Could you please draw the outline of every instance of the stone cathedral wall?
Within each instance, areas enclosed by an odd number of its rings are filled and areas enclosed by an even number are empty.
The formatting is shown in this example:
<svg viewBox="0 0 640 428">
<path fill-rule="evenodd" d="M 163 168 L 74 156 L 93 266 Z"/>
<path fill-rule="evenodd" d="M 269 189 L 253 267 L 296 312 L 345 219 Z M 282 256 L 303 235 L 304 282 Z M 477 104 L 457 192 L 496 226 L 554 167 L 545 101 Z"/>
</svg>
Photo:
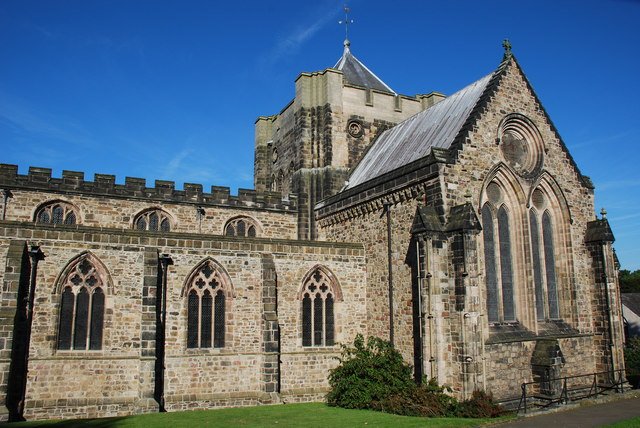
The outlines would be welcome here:
<svg viewBox="0 0 640 428">
<path fill-rule="evenodd" d="M 34 321 L 31 340 L 25 416 L 29 419 L 68 417 L 103 417 L 157 411 L 158 405 L 154 399 L 155 321 L 158 253 L 168 253 L 174 261 L 168 270 L 165 391 L 166 409 L 173 410 L 274 402 L 264 383 L 265 361 L 269 354 L 264 347 L 264 319 L 267 306 L 264 302 L 264 256 L 272 259 L 276 277 L 277 301 L 277 318 L 281 331 L 281 396 L 288 401 L 316 400 L 326 394 L 328 370 L 335 366 L 339 345 L 315 348 L 303 347 L 299 295 L 304 276 L 319 264 L 332 271 L 339 282 L 343 298 L 335 303 L 336 342 L 351 342 L 357 333 L 366 331 L 365 261 L 361 245 L 316 243 L 270 238 L 241 238 L 221 236 L 201 236 L 176 232 L 162 233 L 65 225 L 49 226 L 6 221 L 0 223 L 0 252 L 3 256 L 3 265 L 15 266 L 8 253 L 9 246 L 38 245 L 45 256 L 37 268 Z M 104 330 L 101 350 L 57 350 L 57 337 L 61 295 L 56 286 L 60 273 L 69 262 L 87 250 L 104 265 L 110 279 L 106 289 Z M 212 258 L 224 268 L 231 282 L 232 295 L 228 301 L 224 348 L 186 348 L 187 319 L 184 286 L 189 273 L 206 258 Z M 10 361 L 12 316 L 1 319 L 3 335 L 0 352 L 1 388 L 5 390 Z M 9 288 L 13 268 L 0 271 L 0 280 L 5 284 L 1 302 L 3 308 L 15 307 L 15 293 Z"/>
</svg>

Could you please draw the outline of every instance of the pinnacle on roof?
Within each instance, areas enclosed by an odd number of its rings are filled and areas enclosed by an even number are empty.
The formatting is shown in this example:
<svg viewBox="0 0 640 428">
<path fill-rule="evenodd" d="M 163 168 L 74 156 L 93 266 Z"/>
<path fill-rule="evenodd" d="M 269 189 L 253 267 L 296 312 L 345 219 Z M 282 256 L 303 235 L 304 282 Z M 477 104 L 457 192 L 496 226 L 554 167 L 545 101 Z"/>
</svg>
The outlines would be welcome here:
<svg viewBox="0 0 640 428">
<path fill-rule="evenodd" d="M 343 72 L 345 82 L 353 85 L 395 94 L 397 93 L 380 79 L 359 60 L 351 53 L 349 40 L 345 38 L 344 45 L 344 51 L 342 56 L 333 68 L 334 68 Z"/>
<path fill-rule="evenodd" d="M 345 19 L 337 22 L 345 27 L 344 51 L 342 56 L 333 68 L 342 71 L 345 82 L 353 85 L 395 94 L 397 93 L 387 85 L 371 71 L 360 61 L 351 54 L 348 33 L 349 25 L 355 22 L 349 16 L 350 8 L 345 4 L 343 8 L 345 15 Z"/>
</svg>

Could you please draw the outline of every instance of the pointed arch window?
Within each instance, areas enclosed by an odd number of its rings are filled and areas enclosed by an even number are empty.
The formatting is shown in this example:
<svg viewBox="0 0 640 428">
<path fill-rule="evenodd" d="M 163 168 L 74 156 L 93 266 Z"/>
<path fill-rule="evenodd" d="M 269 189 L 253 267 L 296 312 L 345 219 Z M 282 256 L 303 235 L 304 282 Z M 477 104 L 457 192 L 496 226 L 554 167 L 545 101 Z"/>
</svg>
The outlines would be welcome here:
<svg viewBox="0 0 640 428">
<path fill-rule="evenodd" d="M 48 224 L 58 224 L 73 225 L 77 223 L 78 216 L 77 209 L 71 204 L 61 201 L 56 201 L 54 202 L 46 203 L 38 209 L 35 216 L 35 220 L 37 223 Z"/>
<path fill-rule="evenodd" d="M 239 217 L 229 220 L 225 226 L 224 231 L 225 236 L 253 237 L 258 236 L 259 232 L 259 228 L 256 222 L 252 219 L 248 217 Z"/>
<path fill-rule="evenodd" d="M 95 263 L 86 255 L 72 265 L 62 281 L 62 289 L 57 347 L 60 350 L 98 350 L 102 348 L 102 342 L 104 321 L 105 299 L 104 289 L 106 285 L 104 277 L 96 267 Z"/>
<path fill-rule="evenodd" d="M 504 204 L 497 209 L 490 203 L 486 202 L 481 211 L 483 232 L 486 283 L 487 289 L 487 310 L 489 322 L 495 323 L 500 322 L 516 322 L 516 315 L 514 288 L 514 279 L 510 219 L 509 212 Z"/>
<path fill-rule="evenodd" d="M 208 260 L 194 272 L 189 282 L 187 290 L 187 348 L 221 348 L 225 346 L 227 289 L 226 282 L 223 276 L 213 261 Z"/>
<path fill-rule="evenodd" d="M 134 229 L 142 231 L 153 231 L 170 232 L 171 228 L 171 220 L 169 214 L 159 209 L 149 209 L 137 215 L 134 220 Z"/>
<path fill-rule="evenodd" d="M 336 296 L 337 286 L 327 272 L 319 267 L 314 269 L 304 282 L 301 295 L 302 329 L 302 346 L 333 346 L 335 343 L 335 328 L 334 307 Z"/>
<path fill-rule="evenodd" d="M 536 304 L 536 313 L 538 320 L 552 319 L 556 319 L 560 318 L 560 314 L 558 298 L 558 287 L 556 273 L 556 267 L 554 237 L 552 216 L 549 210 L 545 210 L 541 216 L 535 208 L 531 208 L 529 212 L 529 217 L 532 240 L 531 238 Z"/>
</svg>

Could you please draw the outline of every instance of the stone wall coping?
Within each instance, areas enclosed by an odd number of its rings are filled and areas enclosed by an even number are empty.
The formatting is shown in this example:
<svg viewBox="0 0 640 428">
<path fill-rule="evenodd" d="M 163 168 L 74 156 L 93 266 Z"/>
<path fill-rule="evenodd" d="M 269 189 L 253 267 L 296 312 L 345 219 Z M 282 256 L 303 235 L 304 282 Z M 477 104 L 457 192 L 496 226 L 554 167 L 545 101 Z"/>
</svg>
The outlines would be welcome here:
<svg viewBox="0 0 640 428">
<path fill-rule="evenodd" d="M 316 241 L 270 238 L 249 238 L 209 234 L 204 234 L 177 232 L 162 232 L 140 231 L 132 229 L 123 229 L 100 227 L 91 227 L 79 225 L 62 225 L 40 224 L 30 222 L 6 221 L 0 221 L 0 235 L 10 239 L 14 237 L 22 239 L 41 240 L 56 240 L 94 242 L 102 242 L 112 244 L 137 245 L 155 247 L 175 246 L 180 247 L 192 247 L 183 241 L 215 242 L 220 246 L 233 244 L 235 249 L 250 251 L 263 251 L 265 246 L 270 247 L 270 252 L 277 253 L 284 253 L 296 248 L 321 248 L 334 249 L 338 252 L 351 252 L 355 256 L 364 256 L 364 245 L 357 243 L 348 243 L 324 241 Z M 118 240 L 108 239 L 91 239 L 88 234 L 111 236 L 117 236 Z M 23 232 L 30 231 L 30 236 Z M 181 240 L 183 245 L 178 245 Z"/>
<path fill-rule="evenodd" d="M 238 195 L 230 195 L 230 187 L 216 186 L 211 186 L 210 192 L 204 192 L 202 184 L 184 183 L 183 190 L 176 190 L 174 181 L 156 180 L 154 187 L 147 187 L 145 178 L 125 177 L 125 184 L 116 184 L 116 175 L 100 174 L 94 174 L 94 181 L 88 181 L 84 179 L 84 172 L 63 170 L 61 179 L 53 177 L 51 168 L 29 167 L 28 175 L 18 174 L 18 166 L 10 164 L 0 164 L 0 188 L 24 190 L 37 190 L 51 192 L 119 198 L 149 200 L 167 202 L 195 204 L 205 206 L 243 207 L 257 209 L 279 210 L 293 212 L 297 212 L 297 199 L 295 195 L 291 195 L 287 198 L 283 198 L 281 194 L 276 192 L 258 192 L 252 189 L 238 189 Z"/>
</svg>

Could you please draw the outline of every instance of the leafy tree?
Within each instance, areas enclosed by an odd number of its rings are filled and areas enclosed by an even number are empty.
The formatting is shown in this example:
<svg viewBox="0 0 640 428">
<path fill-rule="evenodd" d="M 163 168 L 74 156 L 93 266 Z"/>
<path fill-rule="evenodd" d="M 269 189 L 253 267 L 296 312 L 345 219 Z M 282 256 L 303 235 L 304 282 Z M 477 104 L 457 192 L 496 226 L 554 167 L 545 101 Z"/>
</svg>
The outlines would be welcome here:
<svg viewBox="0 0 640 428">
<path fill-rule="evenodd" d="M 636 270 L 632 272 L 628 270 L 620 270 L 619 275 L 620 291 L 624 293 L 640 293 L 640 270 Z"/>
</svg>

